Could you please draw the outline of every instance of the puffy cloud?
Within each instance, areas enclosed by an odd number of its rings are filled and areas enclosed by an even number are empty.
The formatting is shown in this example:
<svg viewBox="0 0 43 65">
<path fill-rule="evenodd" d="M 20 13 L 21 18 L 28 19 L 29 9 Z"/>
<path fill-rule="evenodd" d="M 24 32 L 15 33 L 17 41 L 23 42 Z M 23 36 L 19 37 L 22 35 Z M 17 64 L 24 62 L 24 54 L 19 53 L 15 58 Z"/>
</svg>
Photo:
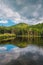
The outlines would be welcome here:
<svg viewBox="0 0 43 65">
<path fill-rule="evenodd" d="M 7 19 L 13 20 L 14 23 L 19 23 L 24 22 L 25 23 L 32 24 L 43 23 L 42 18 L 40 22 L 40 19 L 42 16 L 43 18 L 43 1 L 41 0 L 0 0 L 0 18 L 5 19 L 3 20 L 9 20 Z M 2 22 L 1 20 L 0 22 Z M 6 21 L 6 22 L 7 22 L 8 21 Z"/>
<path fill-rule="evenodd" d="M 1 23 L 7 24 L 9 22 L 6 20 L 0 20 L 0 24 Z"/>
<path fill-rule="evenodd" d="M 8 48 L 4 47 L 0 47 L 0 50 L 6 50 Z"/>
<path fill-rule="evenodd" d="M 1 52 L 0 55 L 0 64 L 3 65 L 7 64 L 9 61 L 12 65 L 13 61 L 11 63 L 11 60 L 14 60 L 14 64 L 15 63 L 17 63 L 15 61 L 18 61 L 16 60 L 21 61 L 22 64 L 22 61 L 26 63 L 24 64 L 29 64 L 29 61 L 34 61 L 39 63 L 37 63 L 38 65 L 42 63 L 42 65 L 43 65 L 43 48 L 33 45 L 30 45 L 24 48 L 18 48 L 18 47 L 10 49 L 10 51 L 5 50 L 7 51 L 5 52 Z M 39 60 L 40 57 L 40 62 Z M 25 62 L 28 61 L 27 63 Z M 42 61 L 42 62 L 41 63 L 41 61 Z"/>
</svg>

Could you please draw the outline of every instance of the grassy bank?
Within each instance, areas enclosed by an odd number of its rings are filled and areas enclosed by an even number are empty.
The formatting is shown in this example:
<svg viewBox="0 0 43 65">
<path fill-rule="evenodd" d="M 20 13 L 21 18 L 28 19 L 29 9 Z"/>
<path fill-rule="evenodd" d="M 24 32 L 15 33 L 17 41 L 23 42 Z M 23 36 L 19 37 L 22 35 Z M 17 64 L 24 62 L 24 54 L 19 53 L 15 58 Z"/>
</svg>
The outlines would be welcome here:
<svg viewBox="0 0 43 65">
<path fill-rule="evenodd" d="M 41 36 L 29 35 L 17 35 L 17 36 L 14 34 L 4 33 L 6 34 L 0 34 L 0 41 L 6 41 L 11 40 L 17 37 L 18 38 L 25 38 L 23 39 L 28 38 L 34 38 L 39 37 Z"/>
<path fill-rule="evenodd" d="M 14 34 L 4 33 L 6 34 L 0 34 L 0 41 L 5 41 L 13 39 L 17 36 Z"/>
<path fill-rule="evenodd" d="M 18 35 L 15 37 L 29 37 L 27 38 L 34 37 L 42 37 L 38 35 L 30 35 L 26 34 L 28 35 Z"/>
</svg>

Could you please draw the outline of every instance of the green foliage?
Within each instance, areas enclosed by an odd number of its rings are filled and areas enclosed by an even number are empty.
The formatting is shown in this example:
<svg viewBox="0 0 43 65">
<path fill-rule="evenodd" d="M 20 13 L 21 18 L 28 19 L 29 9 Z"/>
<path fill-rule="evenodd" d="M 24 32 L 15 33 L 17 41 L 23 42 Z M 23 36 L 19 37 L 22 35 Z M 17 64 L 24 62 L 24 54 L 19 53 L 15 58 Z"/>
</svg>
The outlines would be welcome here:
<svg viewBox="0 0 43 65">
<path fill-rule="evenodd" d="M 4 34 L 0 34 L 0 41 L 9 40 L 16 36 L 17 35 L 13 34 L 6 33 Z"/>
<path fill-rule="evenodd" d="M 24 35 L 31 36 L 39 36 L 43 37 L 43 23 L 35 25 L 31 25 L 31 26 L 27 24 L 23 23 L 21 23 L 8 27 L 0 26 L 0 34 L 8 33 L 11 34 L 15 34 L 17 36 L 21 35 L 19 36 L 26 36 Z"/>
</svg>

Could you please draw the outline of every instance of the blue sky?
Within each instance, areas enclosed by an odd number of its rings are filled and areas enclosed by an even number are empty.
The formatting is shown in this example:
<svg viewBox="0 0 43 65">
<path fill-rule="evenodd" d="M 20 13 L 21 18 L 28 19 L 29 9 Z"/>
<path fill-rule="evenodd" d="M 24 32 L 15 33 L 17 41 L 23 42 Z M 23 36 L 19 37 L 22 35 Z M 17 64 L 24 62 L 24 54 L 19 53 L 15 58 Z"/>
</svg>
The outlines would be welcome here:
<svg viewBox="0 0 43 65">
<path fill-rule="evenodd" d="M 16 24 L 16 22 L 15 24 L 13 20 L 1 20 L 0 26 L 11 26 Z"/>
<path fill-rule="evenodd" d="M 43 23 L 43 0 L 0 0 L 0 25 L 3 25 L 8 26 L 20 23 L 26 23 L 32 25 L 40 23 Z"/>
</svg>

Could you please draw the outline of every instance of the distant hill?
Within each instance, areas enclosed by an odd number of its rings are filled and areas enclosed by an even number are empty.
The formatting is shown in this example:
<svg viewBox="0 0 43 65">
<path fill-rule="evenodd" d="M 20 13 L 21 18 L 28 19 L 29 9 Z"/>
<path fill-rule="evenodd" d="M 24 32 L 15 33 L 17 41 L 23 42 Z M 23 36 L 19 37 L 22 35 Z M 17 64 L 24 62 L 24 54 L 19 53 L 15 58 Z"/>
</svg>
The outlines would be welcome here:
<svg viewBox="0 0 43 65">
<path fill-rule="evenodd" d="M 43 30 L 43 23 L 39 23 L 41 24 L 32 25 L 31 28 L 37 30 L 39 30 L 41 33 Z"/>
<path fill-rule="evenodd" d="M 11 26 L 8 27 L 4 26 L 0 26 L 0 33 L 1 31 L 5 31 L 8 32 L 6 31 L 11 32 L 13 29 L 13 32 L 17 31 L 15 32 L 25 31 L 23 32 L 31 30 L 32 31 L 33 30 L 34 31 L 38 31 L 43 33 L 43 23 L 42 23 L 35 25 L 29 25 L 25 23 L 21 23 Z"/>
<path fill-rule="evenodd" d="M 32 25 L 32 27 L 40 28 L 43 28 L 43 23 L 38 23 L 40 24 Z"/>
<path fill-rule="evenodd" d="M 25 29 L 29 27 L 29 25 L 25 23 L 21 23 L 11 26 L 10 27 L 10 28 L 17 29 Z"/>
</svg>

